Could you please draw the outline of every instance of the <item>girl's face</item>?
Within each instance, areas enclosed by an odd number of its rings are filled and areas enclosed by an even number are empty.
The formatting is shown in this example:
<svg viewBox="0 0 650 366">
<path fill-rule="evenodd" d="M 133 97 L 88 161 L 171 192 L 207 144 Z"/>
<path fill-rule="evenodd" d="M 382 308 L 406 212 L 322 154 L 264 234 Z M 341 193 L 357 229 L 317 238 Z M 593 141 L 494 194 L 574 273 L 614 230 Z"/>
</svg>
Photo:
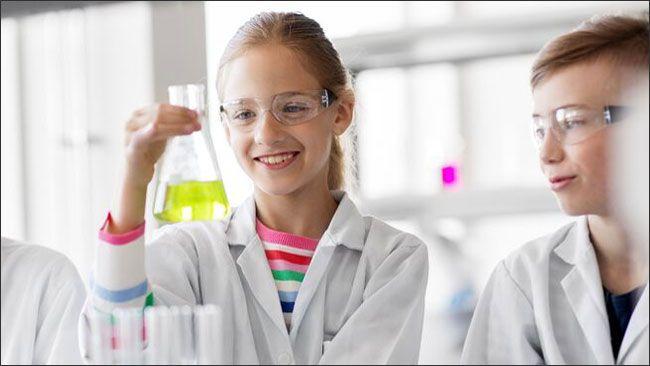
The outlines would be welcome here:
<svg viewBox="0 0 650 366">
<path fill-rule="evenodd" d="M 270 195 L 288 195 L 309 187 L 317 189 L 327 189 L 327 180 L 331 145 L 334 134 L 339 135 L 345 131 L 351 122 L 353 104 L 339 98 L 335 103 L 310 120 L 301 124 L 291 126 L 285 125 L 278 121 L 270 111 L 262 112 L 252 126 L 240 127 L 224 125 L 227 138 L 241 167 L 254 182 L 256 188 Z M 306 70 L 292 51 L 280 45 L 269 45 L 255 47 L 229 63 L 224 70 L 223 97 L 225 102 L 242 98 L 258 98 L 268 104 L 274 95 L 286 92 L 315 90 L 324 88 L 313 75 Z M 276 163 L 284 159 L 283 163 Z"/>
<path fill-rule="evenodd" d="M 547 132 L 539 148 L 540 166 L 563 211 L 570 215 L 584 215 L 588 214 L 607 215 L 607 196 L 611 178 L 609 174 L 609 156 L 607 143 L 612 128 L 606 127 L 580 142 L 573 144 L 563 144 L 557 141 L 550 132 Z M 597 61 L 580 63 L 569 66 L 553 73 L 533 90 L 534 114 L 548 117 L 554 110 L 566 106 L 575 105 L 600 111 L 607 105 L 622 105 L 621 96 L 623 81 L 621 72 L 615 72 L 610 61 L 602 59 Z"/>
</svg>

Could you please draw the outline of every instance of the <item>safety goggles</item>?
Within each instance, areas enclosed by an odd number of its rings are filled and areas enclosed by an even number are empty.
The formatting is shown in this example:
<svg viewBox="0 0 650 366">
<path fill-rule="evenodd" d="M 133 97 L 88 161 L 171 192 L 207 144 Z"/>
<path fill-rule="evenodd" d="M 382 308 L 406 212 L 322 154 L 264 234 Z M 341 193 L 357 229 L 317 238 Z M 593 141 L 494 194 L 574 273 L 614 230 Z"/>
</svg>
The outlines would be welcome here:
<svg viewBox="0 0 650 366">
<path fill-rule="evenodd" d="M 283 124 L 291 126 L 301 124 L 311 120 L 333 104 L 337 97 L 334 93 L 327 89 L 319 89 L 321 90 L 298 91 L 294 91 L 277 94 L 272 96 L 266 100 L 255 98 L 243 98 L 226 102 L 220 106 L 220 112 L 223 120 L 231 127 L 244 127 L 251 126 L 258 120 L 268 111 L 272 113 L 276 120 Z"/>
<path fill-rule="evenodd" d="M 608 105 L 601 109 L 596 109 L 585 106 L 568 106 L 559 108 L 553 111 L 547 116 L 534 115 L 532 119 L 532 130 L 535 143 L 539 148 L 543 143 L 544 139 L 549 130 L 554 138 L 563 145 L 571 145 L 581 142 L 585 140 L 606 127 L 625 118 L 629 111 L 628 107 Z"/>
</svg>

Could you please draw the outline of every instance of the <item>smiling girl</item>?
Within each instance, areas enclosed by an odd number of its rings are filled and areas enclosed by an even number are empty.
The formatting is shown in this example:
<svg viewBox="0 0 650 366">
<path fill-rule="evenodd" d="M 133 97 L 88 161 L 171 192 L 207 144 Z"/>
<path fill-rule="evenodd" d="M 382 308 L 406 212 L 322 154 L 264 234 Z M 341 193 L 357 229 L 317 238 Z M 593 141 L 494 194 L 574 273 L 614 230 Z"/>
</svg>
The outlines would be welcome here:
<svg viewBox="0 0 650 366">
<path fill-rule="evenodd" d="M 255 184 L 253 195 L 223 220 L 176 224 L 161 228 L 145 249 L 143 236 L 146 188 L 168 137 L 196 132 L 200 126 L 193 111 L 163 103 L 136 111 L 127 125 L 127 167 L 117 205 L 100 231 L 93 290 L 88 302 L 106 314 L 121 306 L 217 304 L 224 314 L 225 328 L 231 330 L 224 340 L 231 363 L 417 363 L 419 352 L 428 269 L 427 248 L 418 238 L 398 230 L 373 217 L 363 216 L 344 191 L 344 158 L 339 139 L 352 123 L 355 101 L 349 75 L 336 51 L 317 22 L 299 13 L 261 13 L 244 24 L 229 43 L 219 65 L 217 86 L 225 135 L 241 167 Z"/>
</svg>

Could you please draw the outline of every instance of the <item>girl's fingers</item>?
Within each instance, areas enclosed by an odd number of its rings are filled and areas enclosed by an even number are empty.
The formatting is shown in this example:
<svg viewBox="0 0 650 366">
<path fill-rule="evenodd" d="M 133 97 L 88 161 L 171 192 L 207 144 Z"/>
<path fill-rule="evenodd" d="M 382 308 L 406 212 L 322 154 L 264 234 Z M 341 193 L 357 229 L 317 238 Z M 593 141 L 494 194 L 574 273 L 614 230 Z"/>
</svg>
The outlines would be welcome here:
<svg viewBox="0 0 650 366">
<path fill-rule="evenodd" d="M 185 107 L 172 105 L 163 103 L 159 104 L 153 106 L 158 115 L 175 115 L 181 117 L 197 118 L 197 113 L 194 111 Z"/>
<path fill-rule="evenodd" d="M 138 144 L 147 143 L 146 141 L 155 142 L 166 139 L 173 136 L 186 135 L 201 129 L 201 126 L 196 113 L 188 108 L 166 104 L 158 104 L 137 110 L 133 114 L 131 118 L 127 123 L 125 128 L 126 132 L 125 141 L 127 145 L 135 138 L 138 140 Z"/>
<path fill-rule="evenodd" d="M 158 141 L 167 139 L 174 136 L 187 135 L 200 129 L 200 127 L 192 124 L 152 124 L 148 126 L 144 132 L 145 136 L 152 141 Z"/>
<path fill-rule="evenodd" d="M 157 117 L 157 122 L 163 124 L 199 124 L 198 119 L 186 115 L 170 114 L 162 114 Z"/>
</svg>

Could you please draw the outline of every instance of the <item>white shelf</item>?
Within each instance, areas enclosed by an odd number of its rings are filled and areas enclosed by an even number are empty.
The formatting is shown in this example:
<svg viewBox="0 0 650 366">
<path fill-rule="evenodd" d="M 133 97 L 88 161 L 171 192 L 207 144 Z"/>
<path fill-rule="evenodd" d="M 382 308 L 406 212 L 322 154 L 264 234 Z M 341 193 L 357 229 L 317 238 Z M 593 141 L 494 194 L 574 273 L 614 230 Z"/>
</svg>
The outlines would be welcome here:
<svg viewBox="0 0 650 366">
<path fill-rule="evenodd" d="M 398 220 L 414 218 L 432 220 L 443 218 L 453 218 L 468 220 L 489 216 L 560 212 L 557 203 L 551 192 L 545 188 L 502 188 L 504 189 L 446 192 L 433 195 L 415 196 L 396 196 L 379 199 L 360 199 L 359 205 L 362 212 L 388 220 Z"/>
</svg>

